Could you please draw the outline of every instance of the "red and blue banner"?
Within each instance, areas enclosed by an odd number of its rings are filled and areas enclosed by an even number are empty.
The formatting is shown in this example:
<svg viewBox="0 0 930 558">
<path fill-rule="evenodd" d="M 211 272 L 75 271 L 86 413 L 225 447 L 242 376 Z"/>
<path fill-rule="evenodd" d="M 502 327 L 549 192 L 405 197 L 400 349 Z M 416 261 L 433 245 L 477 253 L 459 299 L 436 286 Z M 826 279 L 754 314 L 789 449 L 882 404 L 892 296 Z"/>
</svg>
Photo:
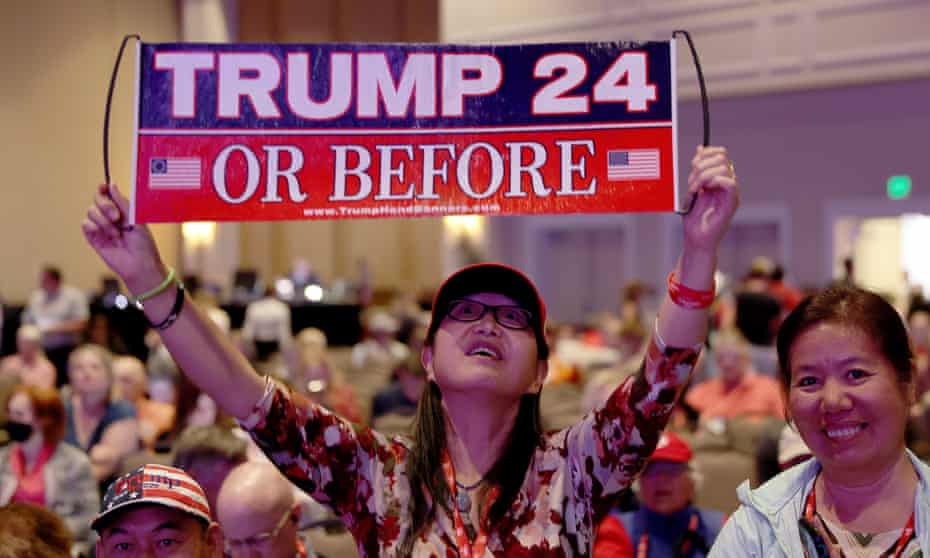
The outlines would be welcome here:
<svg viewBox="0 0 930 558">
<path fill-rule="evenodd" d="M 486 214 L 592 213 L 676 210 L 677 204 L 675 41 L 543 44 L 504 46 L 399 44 L 236 45 L 218 44 L 140 44 L 138 55 L 136 131 L 132 217 L 134 222 L 175 222 L 196 220 L 253 221 Z"/>
</svg>

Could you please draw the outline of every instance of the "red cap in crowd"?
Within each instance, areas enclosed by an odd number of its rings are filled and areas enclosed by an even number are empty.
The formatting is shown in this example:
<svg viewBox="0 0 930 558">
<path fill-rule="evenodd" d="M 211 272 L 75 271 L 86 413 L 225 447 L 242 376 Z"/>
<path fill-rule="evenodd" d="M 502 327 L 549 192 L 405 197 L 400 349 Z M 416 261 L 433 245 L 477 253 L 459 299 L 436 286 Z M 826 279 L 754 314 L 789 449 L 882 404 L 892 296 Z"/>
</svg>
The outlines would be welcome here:
<svg viewBox="0 0 930 558">
<path fill-rule="evenodd" d="M 693 452 L 687 443 L 678 436 L 671 432 L 667 432 L 662 434 L 655 450 L 648 461 L 667 461 L 677 463 L 689 463 L 693 456 Z"/>
</svg>

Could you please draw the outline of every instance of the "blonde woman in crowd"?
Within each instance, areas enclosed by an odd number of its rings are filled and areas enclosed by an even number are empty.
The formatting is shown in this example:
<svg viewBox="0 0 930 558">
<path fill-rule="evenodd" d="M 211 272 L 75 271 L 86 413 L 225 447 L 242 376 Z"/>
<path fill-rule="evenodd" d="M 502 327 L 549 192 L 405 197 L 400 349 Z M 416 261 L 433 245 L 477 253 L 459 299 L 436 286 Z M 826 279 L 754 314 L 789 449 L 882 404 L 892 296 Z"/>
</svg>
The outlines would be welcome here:
<svg viewBox="0 0 930 558">
<path fill-rule="evenodd" d="M 71 395 L 64 402 L 66 413 L 66 424 L 64 441 L 85 451 L 90 458 L 95 477 L 104 488 L 109 480 L 118 473 L 122 459 L 139 448 L 138 426 L 135 408 L 128 402 L 114 400 L 111 396 L 113 384 L 113 358 L 110 352 L 101 346 L 88 344 L 80 346 L 71 353 L 68 361 Z"/>
<path fill-rule="evenodd" d="M 293 382 L 297 391 L 305 394 L 318 403 L 327 407 L 352 422 L 362 422 L 363 418 L 358 399 L 352 385 L 347 382 L 343 372 L 339 370 L 328 353 L 328 341 L 324 332 L 317 328 L 305 328 L 299 332 L 295 340 L 295 351 L 293 369 Z"/>
<path fill-rule="evenodd" d="M 150 400 L 147 394 L 148 379 L 144 363 L 134 356 L 119 356 L 114 359 L 113 366 L 114 383 L 112 396 L 114 400 L 128 402 L 135 408 L 136 412 L 140 439 L 145 449 L 153 449 L 158 438 L 170 431 L 174 423 L 176 409 L 174 405 L 160 401 Z"/>
</svg>

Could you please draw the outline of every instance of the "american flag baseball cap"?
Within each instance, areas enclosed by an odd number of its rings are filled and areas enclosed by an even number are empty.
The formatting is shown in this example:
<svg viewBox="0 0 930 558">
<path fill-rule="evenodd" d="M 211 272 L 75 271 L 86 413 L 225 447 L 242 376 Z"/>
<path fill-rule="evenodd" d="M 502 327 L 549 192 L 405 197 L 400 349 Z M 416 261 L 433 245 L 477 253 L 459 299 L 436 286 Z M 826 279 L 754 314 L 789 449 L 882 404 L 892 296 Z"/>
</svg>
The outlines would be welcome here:
<svg viewBox="0 0 930 558">
<path fill-rule="evenodd" d="M 100 513 L 96 516 L 91 525 L 94 530 L 99 530 L 107 517 L 112 518 L 113 514 L 126 507 L 141 504 L 154 504 L 182 511 L 210 523 L 211 514 L 206 496 L 200 485 L 182 469 L 160 465 L 148 464 L 120 477 L 110 484 L 104 496 Z"/>
</svg>

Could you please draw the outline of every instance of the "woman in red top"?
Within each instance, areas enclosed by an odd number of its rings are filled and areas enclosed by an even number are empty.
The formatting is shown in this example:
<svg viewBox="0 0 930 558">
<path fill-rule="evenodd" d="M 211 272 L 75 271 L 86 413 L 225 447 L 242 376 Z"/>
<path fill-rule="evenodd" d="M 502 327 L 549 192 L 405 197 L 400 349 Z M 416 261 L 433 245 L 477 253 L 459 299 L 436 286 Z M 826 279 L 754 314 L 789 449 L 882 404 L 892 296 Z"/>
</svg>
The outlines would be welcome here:
<svg viewBox="0 0 930 558">
<path fill-rule="evenodd" d="M 71 532 L 77 544 L 90 545 L 91 539 L 90 524 L 98 509 L 99 497 L 89 461 L 84 453 L 63 441 L 65 426 L 65 409 L 56 390 L 29 386 L 19 386 L 13 392 L 8 403 L 8 420 L 6 428 L 12 443 L 0 450 L 0 506 L 15 502 L 31 504 L 46 508 L 60 516 Z"/>
<path fill-rule="evenodd" d="M 261 378 L 174 283 L 146 227 L 125 225 L 129 204 L 114 186 L 102 185 L 82 227 L 86 239 L 131 291 L 144 299 L 144 311 L 182 370 L 243 424 L 289 479 L 337 514 L 352 532 L 362 556 L 563 556 L 590 555 L 594 529 L 616 493 L 629 485 L 653 449 L 694 363 L 705 336 L 718 246 L 738 205 L 737 185 L 725 148 L 698 148 L 689 179 L 689 195 L 697 196 L 692 210 L 683 220 L 683 253 L 673 273 L 640 374 L 617 388 L 605 405 L 566 430 L 544 435 L 539 428 L 539 394 L 546 375 L 548 346 L 544 338 L 545 307 L 532 283 L 522 273 L 503 265 L 487 264 L 467 268 L 453 275 L 437 293 L 431 325 L 421 358 L 429 380 L 421 398 L 414 436 L 389 438 L 343 420 L 326 409 Z"/>
</svg>

